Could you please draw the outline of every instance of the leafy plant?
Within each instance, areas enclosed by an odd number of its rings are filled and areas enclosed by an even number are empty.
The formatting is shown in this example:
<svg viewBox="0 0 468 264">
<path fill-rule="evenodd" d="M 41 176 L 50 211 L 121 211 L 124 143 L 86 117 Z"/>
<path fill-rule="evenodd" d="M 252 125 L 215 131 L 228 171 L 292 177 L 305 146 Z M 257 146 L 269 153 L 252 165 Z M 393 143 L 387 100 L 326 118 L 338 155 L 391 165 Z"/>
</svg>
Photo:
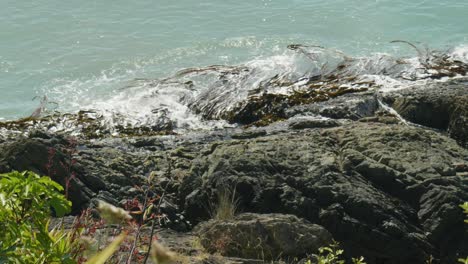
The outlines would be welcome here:
<svg viewBox="0 0 468 264">
<path fill-rule="evenodd" d="M 464 212 L 467 216 L 468 217 L 468 202 L 466 202 L 461 205 L 460 206 L 464 211 Z M 468 218 L 464 220 L 465 223 L 468 223 Z"/>
<path fill-rule="evenodd" d="M 67 240 L 67 234 L 56 230 L 49 232 L 49 218 L 52 211 L 57 216 L 62 216 L 70 212 L 71 204 L 62 193 L 63 187 L 46 176 L 40 176 L 30 171 L 20 172 L 15 171 L 5 174 L 0 174 L 0 202 L 1 206 L 0 215 L 0 222 L 4 225 L 0 232 L 0 261 L 18 263 L 20 258 L 22 263 L 74 263 L 70 255 L 71 245 Z"/>
<path fill-rule="evenodd" d="M 467 216 L 468 217 L 468 202 L 466 202 L 459 206 L 464 210 L 464 212 Z M 458 259 L 459 262 L 464 264 L 468 264 L 468 257 L 464 258 L 466 259 Z M 465 223 L 468 223 L 468 218 L 464 220 Z"/>
<path fill-rule="evenodd" d="M 159 212 L 160 205 L 163 198 L 154 194 L 152 190 L 153 185 L 145 190 L 145 200 L 141 204 L 136 198 L 129 204 L 132 209 L 128 211 L 100 201 L 98 208 L 102 219 L 98 220 L 92 217 L 90 210 L 84 210 L 80 216 L 76 217 L 70 230 L 64 229 L 63 222 L 51 230 L 49 226 L 51 213 L 60 218 L 71 211 L 71 202 L 66 199 L 66 190 L 69 184 L 69 179 L 65 183 L 66 189 L 46 176 L 42 177 L 30 171 L 20 172 L 15 171 L 5 174 L 0 174 L 0 220 L 4 227 L 0 232 L 0 263 L 62 263 L 66 264 L 85 263 L 103 263 L 107 261 L 122 263 L 133 263 L 133 259 L 140 263 L 146 263 L 149 257 L 156 224 L 161 222 L 163 217 Z M 151 224 L 151 235 L 141 237 L 141 228 L 147 224 Z M 149 245 L 147 250 L 141 251 L 137 244 L 143 241 Z M 131 218 L 130 214 L 138 216 L 139 220 Z M 50 160 L 55 153 L 50 153 Z M 70 174 L 70 180 L 75 176 Z M 113 241 L 108 244 L 109 238 Z"/>
<path fill-rule="evenodd" d="M 342 258 L 343 252 L 344 254 L 344 250 L 340 248 L 338 243 L 336 241 L 335 243 L 327 247 L 323 247 L 319 248 L 319 254 L 314 254 L 313 256 L 315 259 L 315 263 L 310 260 L 307 261 L 306 264 L 310 264 L 314 263 L 319 264 L 345 264 L 346 262 Z M 352 263 L 355 264 L 366 264 L 363 257 L 362 256 L 358 258 L 352 258 Z"/>
</svg>

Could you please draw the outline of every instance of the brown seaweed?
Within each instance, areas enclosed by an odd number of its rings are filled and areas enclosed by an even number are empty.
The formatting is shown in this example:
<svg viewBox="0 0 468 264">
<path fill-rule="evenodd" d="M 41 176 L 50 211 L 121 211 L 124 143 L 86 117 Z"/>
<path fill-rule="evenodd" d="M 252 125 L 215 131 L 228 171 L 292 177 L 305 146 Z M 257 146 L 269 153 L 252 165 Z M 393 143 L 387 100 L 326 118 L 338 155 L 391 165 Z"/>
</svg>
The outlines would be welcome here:
<svg viewBox="0 0 468 264">
<path fill-rule="evenodd" d="M 405 80 L 437 79 L 468 74 L 468 64 L 454 59 L 446 52 L 433 51 L 403 40 L 395 40 L 390 43 L 404 43 L 417 51 L 420 67 L 415 70 L 404 66 L 409 63 L 405 58 L 380 57 L 377 62 L 367 59 L 349 57 L 339 51 L 318 46 L 310 45 L 292 44 L 286 47 L 312 60 L 315 64 L 322 63 L 316 72 L 298 76 L 287 73 L 280 73 L 263 80 L 255 87 L 249 87 L 245 93 L 246 99 L 236 103 L 229 102 L 229 94 L 243 84 L 247 80 L 256 74 L 256 70 L 243 65 L 237 66 L 213 65 L 205 67 L 189 68 L 182 70 L 167 78 L 161 79 L 134 79 L 138 86 L 148 87 L 155 87 L 159 85 L 180 85 L 188 90 L 198 90 L 197 76 L 209 75 L 210 80 L 214 80 L 210 88 L 221 90 L 220 94 L 213 94 L 211 89 L 199 95 L 194 99 L 182 99 L 192 111 L 209 120 L 223 119 L 233 123 L 248 125 L 263 126 L 286 118 L 285 110 L 293 106 L 322 102 L 349 93 L 361 92 L 377 86 L 374 80 L 362 78 L 362 73 L 389 76 L 393 78 Z M 166 117 L 156 121 L 151 125 L 142 125 L 132 126 L 120 124 L 117 116 L 117 125 L 107 123 L 103 116 L 91 111 L 80 111 L 75 114 L 69 114 L 51 113 L 46 107 L 49 103 L 47 97 L 43 97 L 38 108 L 29 117 L 14 121 L 0 122 L 0 128 L 13 131 L 29 131 L 35 129 L 51 129 L 63 123 L 86 138 L 97 138 L 116 135 L 127 136 L 157 135 L 174 133 L 173 121 Z M 338 55 L 341 61 L 337 63 L 321 62 L 317 50 Z M 274 92 L 277 88 L 288 93 L 280 93 Z M 160 114 L 160 109 L 155 109 L 153 114 Z M 153 93 L 158 93 L 157 88 Z"/>
<path fill-rule="evenodd" d="M 449 56 L 447 51 L 443 52 L 432 50 L 432 52 L 429 48 L 425 48 L 425 50 L 408 41 L 400 40 L 395 40 L 390 43 L 401 43 L 406 44 L 415 49 L 418 55 L 418 59 L 422 67 L 419 69 L 423 72 L 423 76 L 414 76 L 408 80 L 429 79 L 440 79 L 446 77 L 454 77 L 458 75 L 465 76 L 468 74 L 468 64 L 457 60 L 454 60 Z M 400 78 L 408 79 L 403 76 Z"/>
</svg>

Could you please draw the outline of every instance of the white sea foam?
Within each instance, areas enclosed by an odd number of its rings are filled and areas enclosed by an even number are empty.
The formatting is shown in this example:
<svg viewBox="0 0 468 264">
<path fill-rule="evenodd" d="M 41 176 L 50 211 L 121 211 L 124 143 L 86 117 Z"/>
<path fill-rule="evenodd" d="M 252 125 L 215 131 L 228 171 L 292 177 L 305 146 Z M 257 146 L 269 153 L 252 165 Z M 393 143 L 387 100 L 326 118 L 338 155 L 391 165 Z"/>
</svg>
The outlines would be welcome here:
<svg viewBox="0 0 468 264">
<path fill-rule="evenodd" d="M 394 109 L 388 106 L 381 101 L 380 100 L 378 101 L 380 106 L 381 107 L 386 111 L 397 117 L 403 124 L 407 125 L 409 124 L 407 120 L 406 120 Z"/>
<path fill-rule="evenodd" d="M 51 99 L 59 104 L 62 111 L 92 110 L 104 116 L 104 122 L 110 127 L 118 125 L 135 127 L 144 126 L 155 127 L 170 123 L 177 130 L 202 130 L 232 126 L 220 119 L 226 111 L 231 110 L 250 96 L 256 96 L 266 93 L 287 94 L 300 89 L 307 89 L 308 80 L 315 76 L 329 74 L 344 65 L 342 69 L 335 72 L 343 77 L 349 76 L 354 81 L 338 83 L 343 87 L 351 87 L 355 88 L 366 87 L 366 83 L 373 83 L 372 87 L 384 92 L 393 91 L 435 81 L 447 81 L 448 77 L 437 80 L 427 78 L 432 72 L 421 70 L 422 66 L 419 57 L 399 58 L 383 53 L 376 53 L 366 57 L 350 58 L 338 51 L 316 48 L 311 48 L 300 53 L 288 50 L 273 56 L 259 56 L 255 59 L 240 63 L 237 67 L 227 66 L 188 69 L 170 78 L 152 79 L 136 79 L 141 74 L 147 75 L 144 68 L 152 62 L 139 62 L 123 71 L 120 65 L 87 79 L 57 79 L 48 85 L 52 88 L 44 89 Z M 459 46 L 450 53 L 452 60 L 468 61 L 468 46 Z M 223 45 L 261 45 L 253 39 L 232 39 Z M 273 85 L 269 82 L 275 79 L 290 81 L 291 85 Z"/>
<path fill-rule="evenodd" d="M 468 63 L 468 45 L 462 45 L 455 47 L 451 53 L 450 54 L 452 58 L 452 59 L 461 61 L 465 63 Z"/>
</svg>

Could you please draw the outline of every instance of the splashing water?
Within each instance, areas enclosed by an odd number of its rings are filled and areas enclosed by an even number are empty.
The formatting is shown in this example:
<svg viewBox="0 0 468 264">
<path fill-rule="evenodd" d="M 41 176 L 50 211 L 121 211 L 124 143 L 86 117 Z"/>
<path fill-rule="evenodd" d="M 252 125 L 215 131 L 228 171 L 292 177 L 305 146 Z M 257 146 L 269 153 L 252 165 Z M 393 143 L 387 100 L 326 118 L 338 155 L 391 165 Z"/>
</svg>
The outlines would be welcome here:
<svg viewBox="0 0 468 264">
<path fill-rule="evenodd" d="M 86 101 L 77 99 L 79 108 L 96 112 L 104 117 L 106 125 L 111 127 L 118 125 L 133 127 L 147 126 L 152 127 L 166 126 L 180 130 L 213 129 L 230 126 L 223 118 L 229 113 L 250 99 L 267 94 L 280 94 L 289 95 L 295 92 L 340 87 L 348 87 L 354 89 L 370 88 L 386 92 L 405 88 L 413 85 L 446 80 L 450 78 L 454 78 L 468 71 L 466 56 L 466 50 L 460 47 L 449 53 L 429 52 L 423 62 L 422 57 L 396 58 L 388 54 L 377 53 L 369 57 L 350 57 L 339 51 L 314 46 L 290 45 L 290 50 L 281 55 L 260 58 L 235 66 L 215 65 L 206 67 L 188 68 L 164 79 L 135 79 L 122 88 L 116 90 L 105 99 Z M 104 73 L 98 81 L 101 85 L 115 81 Z M 76 87 L 77 83 L 73 82 L 58 90 L 62 91 L 68 87 Z M 83 93 L 75 96 L 87 95 Z"/>
<path fill-rule="evenodd" d="M 124 134 L 146 134 L 161 131 L 172 131 L 181 132 L 197 130 L 209 130 L 235 126 L 242 118 L 247 118 L 248 123 L 258 120 L 251 116 L 252 107 L 264 107 L 270 95 L 279 95 L 290 105 L 309 103 L 326 100 L 330 97 L 326 94 L 338 94 L 370 90 L 385 92 L 402 89 L 419 84 L 442 82 L 468 74 L 468 65 L 465 48 L 458 47 L 452 51 L 440 52 L 425 50 L 424 55 L 417 46 L 408 43 L 418 51 L 418 57 L 399 58 L 383 53 L 376 53 L 369 57 L 352 57 L 334 49 L 296 44 L 290 45 L 284 54 L 259 58 L 235 66 L 221 65 L 187 68 L 163 79 L 137 78 L 125 82 L 125 86 L 113 90 L 110 94 L 106 90 L 92 89 L 93 93 L 102 93 L 91 100 L 85 88 L 72 95 L 76 98 L 71 101 L 62 93 L 70 89 L 88 85 L 89 80 L 82 82 L 75 80 L 56 86 L 54 91 L 47 94 L 54 96 L 50 101 L 42 102 L 40 107 L 41 113 L 46 111 L 47 104 L 68 105 L 73 113 L 73 106 L 80 110 L 76 115 L 56 115 L 51 119 L 47 119 L 43 126 L 54 132 L 61 131 L 79 135 L 84 131 L 91 137 L 107 134 L 115 135 Z M 103 72 L 100 77 L 92 81 L 102 86 L 120 84 L 124 78 L 111 72 Z M 298 94 L 305 98 L 298 101 L 287 99 Z M 382 108 L 398 117 L 394 110 L 382 104 Z M 403 124 L 407 122 L 400 117 Z"/>
<path fill-rule="evenodd" d="M 290 58 L 292 53 L 286 50 L 287 44 L 301 43 L 339 49 L 351 57 L 373 57 L 375 52 L 387 53 L 394 57 L 406 56 L 414 51 L 406 47 L 388 42 L 397 39 L 418 41 L 438 50 L 466 45 L 468 31 L 465 25 L 468 2 L 448 0 L 409 1 L 397 0 L 363 0 L 358 2 L 338 0 L 320 1 L 313 0 L 273 1 L 221 1 L 207 0 L 199 1 L 183 0 L 161 3 L 148 0 L 124 1 L 75 2 L 52 0 L 31 1 L 8 1 L 0 11 L 0 107 L 0 117 L 10 119 L 28 116 L 37 108 L 37 101 L 31 101 L 32 97 L 46 95 L 53 101 L 59 103 L 58 111 L 72 112 L 110 101 L 120 93 L 122 87 L 134 84 L 132 80 L 137 78 L 162 79 L 186 68 L 213 65 L 244 65 L 264 61 L 263 67 L 270 67 L 269 61 L 276 61 L 275 57 L 286 57 L 298 71 L 297 76 L 304 76 L 302 69 L 320 71 L 307 64 L 298 64 Z M 270 73 L 281 78 L 294 70 L 283 71 L 278 68 Z M 461 48 L 455 53 L 466 58 L 466 52 Z"/>
</svg>

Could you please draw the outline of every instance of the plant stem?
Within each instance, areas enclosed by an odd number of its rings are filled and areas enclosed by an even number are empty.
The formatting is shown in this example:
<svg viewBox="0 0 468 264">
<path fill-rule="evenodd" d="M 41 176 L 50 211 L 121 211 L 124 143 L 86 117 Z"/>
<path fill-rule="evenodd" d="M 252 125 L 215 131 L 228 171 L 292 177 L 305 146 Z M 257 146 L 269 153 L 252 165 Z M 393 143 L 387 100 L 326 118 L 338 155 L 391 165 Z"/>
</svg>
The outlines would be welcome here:
<svg viewBox="0 0 468 264">
<path fill-rule="evenodd" d="M 144 258 L 143 264 L 146 264 L 149 256 L 149 252 L 151 251 L 152 241 L 152 239 L 154 235 L 155 228 L 155 224 L 156 222 L 154 218 L 152 221 L 152 225 L 151 229 L 150 238 L 148 249 L 145 255 L 145 260 Z"/>
<path fill-rule="evenodd" d="M 152 226 L 150 236 L 149 244 L 148 249 L 145 255 L 145 258 L 143 264 L 146 264 L 149 256 L 149 254 L 151 250 L 153 237 L 154 235 L 156 223 L 155 219 L 152 219 Z M 161 204 L 165 194 L 165 189 L 158 203 L 158 205 L 156 209 L 159 211 L 160 207 Z"/>
<path fill-rule="evenodd" d="M 133 241 L 132 247 L 130 251 L 130 254 L 128 258 L 126 263 L 129 264 L 131 263 L 131 260 L 136 247 L 140 236 L 141 230 L 141 229 L 144 225 L 144 219 L 142 219 L 142 222 L 138 227 L 134 242 Z M 150 188 L 148 187 L 145 192 L 145 198 L 143 206 L 143 216 L 147 208 L 148 199 L 149 191 Z"/>
</svg>

